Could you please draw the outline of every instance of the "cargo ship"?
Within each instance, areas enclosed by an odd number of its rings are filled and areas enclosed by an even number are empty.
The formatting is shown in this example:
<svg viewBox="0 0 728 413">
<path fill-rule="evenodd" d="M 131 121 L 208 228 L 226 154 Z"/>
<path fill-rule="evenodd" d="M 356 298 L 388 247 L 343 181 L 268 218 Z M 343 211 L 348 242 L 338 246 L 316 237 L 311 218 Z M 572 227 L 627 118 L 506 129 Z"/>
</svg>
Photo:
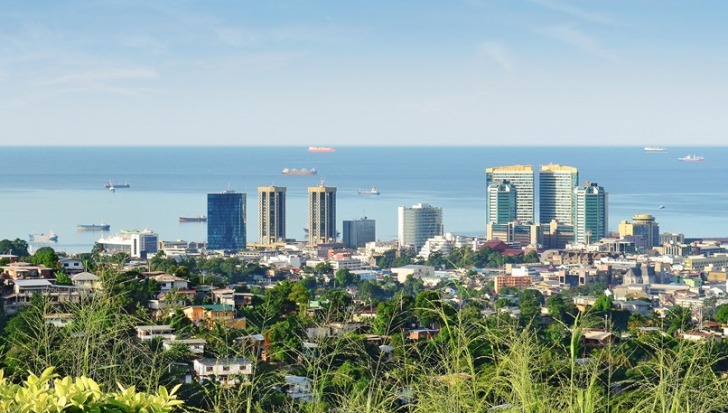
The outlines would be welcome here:
<svg viewBox="0 0 728 413">
<path fill-rule="evenodd" d="M 32 242 L 39 242 L 44 243 L 57 242 L 58 238 L 57 234 L 53 231 L 51 231 L 47 233 L 35 234 L 29 234 L 29 240 Z"/>
<path fill-rule="evenodd" d="M 206 222 L 207 220 L 207 216 L 203 215 L 198 215 L 200 216 L 192 217 L 185 217 L 181 216 L 179 217 L 179 221 L 180 223 L 191 222 Z"/>
<path fill-rule="evenodd" d="M 679 158 L 678 159 L 678 160 L 688 162 L 693 162 L 704 161 L 705 158 L 703 156 L 699 155 L 686 155 L 686 156 Z"/>
<path fill-rule="evenodd" d="M 309 152 L 324 153 L 329 153 L 337 151 L 332 147 L 309 147 L 308 150 Z"/>
<path fill-rule="evenodd" d="M 76 226 L 77 231 L 109 231 L 111 225 L 103 223 L 101 224 L 80 224 Z"/>
<path fill-rule="evenodd" d="M 309 169 L 303 168 L 299 169 L 293 168 L 286 168 L 282 170 L 282 174 L 287 175 L 302 176 L 306 176 L 317 175 L 317 170 L 314 168 Z"/>
<path fill-rule="evenodd" d="M 667 150 L 666 148 L 662 147 L 644 147 L 644 151 L 647 152 L 666 152 Z"/>
<path fill-rule="evenodd" d="M 372 188 L 368 189 L 359 189 L 358 192 L 359 195 L 380 195 L 380 191 L 374 186 Z"/>
</svg>

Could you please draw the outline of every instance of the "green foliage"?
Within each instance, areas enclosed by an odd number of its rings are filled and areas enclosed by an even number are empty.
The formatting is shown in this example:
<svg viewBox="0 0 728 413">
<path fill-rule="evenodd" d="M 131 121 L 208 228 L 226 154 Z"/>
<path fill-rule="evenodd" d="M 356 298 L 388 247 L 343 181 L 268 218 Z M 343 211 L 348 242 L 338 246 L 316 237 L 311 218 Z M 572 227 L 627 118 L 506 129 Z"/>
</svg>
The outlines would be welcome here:
<svg viewBox="0 0 728 413">
<path fill-rule="evenodd" d="M 715 320 L 721 323 L 728 323 L 728 304 L 724 304 L 719 306 L 716 308 L 715 316 Z"/>
<path fill-rule="evenodd" d="M 596 300 L 592 310 L 598 312 L 607 312 L 611 310 L 613 305 L 612 299 L 609 296 L 602 294 Z"/>
<path fill-rule="evenodd" d="M 18 257 L 26 257 L 30 255 L 28 250 L 29 246 L 27 241 L 17 238 L 13 241 L 6 239 L 0 240 L 0 254 L 8 254 L 12 253 Z"/>
<path fill-rule="evenodd" d="M 59 258 L 54 249 L 50 247 L 41 247 L 35 252 L 31 258 L 31 262 L 36 265 L 43 265 L 49 268 L 56 268 Z"/>
<path fill-rule="evenodd" d="M 58 271 L 53 275 L 57 278 L 56 279 L 55 283 L 58 285 L 72 285 L 72 281 L 70 277 L 63 271 L 61 270 L 62 271 Z"/>
<path fill-rule="evenodd" d="M 84 412 L 105 413 L 130 413 L 139 412 L 154 413 L 171 412 L 184 403 L 177 399 L 176 393 L 178 386 L 169 391 L 161 385 L 157 390 L 157 394 L 148 394 L 135 391 L 134 387 L 125 387 L 119 386 L 119 390 L 115 392 L 106 392 L 93 380 L 87 377 L 70 377 L 58 378 L 53 367 L 49 367 L 39 376 L 31 374 L 20 384 L 15 384 L 8 381 L 0 369 L 0 410 L 4 412 L 23 412 L 46 413 L 59 412 L 80 413 Z"/>
<path fill-rule="evenodd" d="M 336 271 L 335 277 L 337 284 L 341 287 L 349 286 L 359 281 L 359 277 L 351 272 L 348 268 L 342 268 Z"/>
</svg>

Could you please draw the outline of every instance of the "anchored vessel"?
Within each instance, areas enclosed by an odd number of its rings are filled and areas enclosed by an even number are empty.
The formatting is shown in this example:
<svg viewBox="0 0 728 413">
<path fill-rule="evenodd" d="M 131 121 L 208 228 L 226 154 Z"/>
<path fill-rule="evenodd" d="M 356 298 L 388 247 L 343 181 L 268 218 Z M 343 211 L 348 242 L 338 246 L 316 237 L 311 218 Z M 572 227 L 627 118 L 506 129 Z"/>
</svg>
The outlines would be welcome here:
<svg viewBox="0 0 728 413">
<path fill-rule="evenodd" d="M 75 227 L 79 231 L 107 231 L 111 228 L 109 224 L 101 223 L 103 224 L 80 224 Z"/>
<path fill-rule="evenodd" d="M 374 186 L 369 189 L 359 189 L 358 192 L 361 195 L 380 195 L 380 191 Z"/>
<path fill-rule="evenodd" d="M 309 147 L 308 150 L 310 152 L 314 152 L 325 153 L 334 152 L 336 151 L 335 148 L 331 147 Z"/>
<path fill-rule="evenodd" d="M 185 217 L 181 216 L 179 217 L 179 221 L 180 223 L 189 222 L 206 222 L 207 220 L 207 216 L 205 215 L 198 215 L 200 216 L 192 217 Z"/>
<path fill-rule="evenodd" d="M 122 183 L 117 183 L 115 184 L 110 181 L 109 181 L 105 184 L 105 188 L 110 189 L 126 188 L 130 188 L 130 184 L 128 182 Z"/>
<path fill-rule="evenodd" d="M 314 168 L 309 169 L 303 168 L 299 169 L 293 168 L 286 168 L 282 170 L 282 174 L 287 175 L 295 175 L 302 176 L 313 175 L 317 175 L 317 170 Z"/>
<path fill-rule="evenodd" d="M 678 159 L 678 160 L 688 162 L 692 162 L 703 161 L 704 159 L 704 157 L 700 155 L 690 155 L 690 154 L 683 157 L 679 158 Z"/>
<path fill-rule="evenodd" d="M 667 150 L 666 148 L 662 147 L 655 147 L 647 146 L 649 147 L 644 147 L 644 151 L 647 152 L 666 152 Z"/>
<path fill-rule="evenodd" d="M 31 242 L 55 242 L 59 239 L 58 238 L 57 234 L 53 231 L 51 231 L 47 233 L 33 234 L 29 234 L 29 238 Z"/>
</svg>

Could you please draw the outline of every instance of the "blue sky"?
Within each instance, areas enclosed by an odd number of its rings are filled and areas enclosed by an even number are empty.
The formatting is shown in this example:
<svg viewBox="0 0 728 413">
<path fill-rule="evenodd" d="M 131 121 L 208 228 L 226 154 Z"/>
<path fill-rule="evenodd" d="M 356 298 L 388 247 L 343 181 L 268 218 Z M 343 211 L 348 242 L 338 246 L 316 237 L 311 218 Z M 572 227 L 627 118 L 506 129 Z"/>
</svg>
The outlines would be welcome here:
<svg viewBox="0 0 728 413">
<path fill-rule="evenodd" d="M 14 0 L 0 3 L 0 145 L 609 145 L 725 145 L 728 132 L 728 1 L 631 0 L 597 1 L 550 0 L 380 1 L 134 1 L 130 0 L 36 1 Z"/>
</svg>

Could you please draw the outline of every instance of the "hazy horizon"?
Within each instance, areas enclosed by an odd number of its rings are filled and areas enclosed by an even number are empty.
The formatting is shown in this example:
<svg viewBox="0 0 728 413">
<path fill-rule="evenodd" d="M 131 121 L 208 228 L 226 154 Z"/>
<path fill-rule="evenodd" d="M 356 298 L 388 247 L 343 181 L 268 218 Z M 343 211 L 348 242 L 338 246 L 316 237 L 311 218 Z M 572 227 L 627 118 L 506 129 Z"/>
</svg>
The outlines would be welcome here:
<svg viewBox="0 0 728 413">
<path fill-rule="evenodd" d="M 66 1 L 45 3 L 19 2 L 0 4 L 0 122 L 3 126 L 2 146 L 451 146 L 723 146 L 725 141 L 728 56 L 724 52 L 728 31 L 724 24 L 728 3 L 716 1 L 693 3 L 671 0 L 656 3 L 622 0 L 607 2 L 561 0 L 373 2 L 359 3 L 308 1 L 234 2 L 152 2 L 137 0 Z"/>
</svg>

